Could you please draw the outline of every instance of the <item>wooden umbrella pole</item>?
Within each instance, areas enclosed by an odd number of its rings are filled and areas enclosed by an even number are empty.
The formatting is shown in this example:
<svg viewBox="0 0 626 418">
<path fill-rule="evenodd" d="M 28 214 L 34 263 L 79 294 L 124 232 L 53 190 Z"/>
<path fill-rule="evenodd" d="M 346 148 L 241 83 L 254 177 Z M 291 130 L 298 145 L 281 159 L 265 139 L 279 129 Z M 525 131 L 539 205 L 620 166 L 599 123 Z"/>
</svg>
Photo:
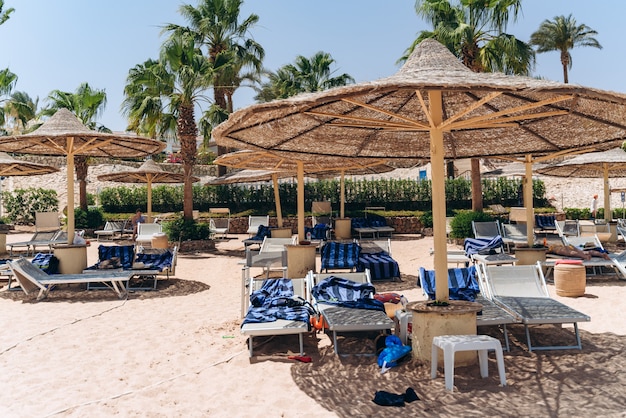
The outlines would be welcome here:
<svg viewBox="0 0 626 418">
<path fill-rule="evenodd" d="M 610 198 L 609 175 L 609 164 L 605 162 L 603 164 L 604 188 L 604 218 L 608 225 L 612 218 L 610 203 Z"/>
<path fill-rule="evenodd" d="M 148 217 L 147 221 L 148 223 L 152 223 L 152 218 L 153 220 L 152 213 L 152 176 L 148 174 L 147 179 L 147 205 Z"/>
<path fill-rule="evenodd" d="M 341 171 L 340 186 L 340 217 L 342 220 L 345 216 L 345 171 L 343 170 Z"/>
<path fill-rule="evenodd" d="M 75 228 L 74 203 L 74 156 L 70 151 L 67 155 L 67 204 L 67 241 L 68 245 L 73 244 Z M 73 146 L 73 138 L 68 138 L 68 149 L 71 150 Z"/>
<path fill-rule="evenodd" d="M 523 183 L 524 204 L 526 208 L 527 238 L 527 243 L 529 247 L 532 247 L 534 243 L 533 235 L 534 227 L 534 212 L 533 193 L 532 170 L 532 155 L 526 155 L 524 160 L 525 170 L 525 175 Z"/>
<path fill-rule="evenodd" d="M 280 199 L 278 179 L 278 173 L 272 173 L 272 178 L 274 190 L 275 205 L 276 209 L 277 219 L 277 224 L 279 228 L 283 228 L 283 223 L 281 203 Z"/>
<path fill-rule="evenodd" d="M 304 218 L 304 163 L 301 161 L 297 161 L 297 198 L 298 220 L 298 237 L 299 241 L 305 241 Z"/>
<path fill-rule="evenodd" d="M 445 181 L 444 147 L 443 134 L 443 130 L 441 126 L 443 118 L 442 105 L 442 95 L 441 91 L 431 91 L 429 94 L 429 100 L 431 116 L 430 143 L 431 173 L 432 171 L 432 203 L 434 246 L 434 263 L 436 287 L 436 300 L 448 301 L 449 297 L 447 262 L 446 221 Z"/>
</svg>

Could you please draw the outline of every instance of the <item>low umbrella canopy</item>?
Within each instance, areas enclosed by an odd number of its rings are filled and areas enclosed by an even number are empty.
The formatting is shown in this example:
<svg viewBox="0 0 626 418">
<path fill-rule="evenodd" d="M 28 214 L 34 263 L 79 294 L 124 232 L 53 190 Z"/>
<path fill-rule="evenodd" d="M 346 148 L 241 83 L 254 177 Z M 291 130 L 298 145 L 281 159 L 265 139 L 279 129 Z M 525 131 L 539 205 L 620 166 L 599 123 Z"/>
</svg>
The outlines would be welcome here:
<svg viewBox="0 0 626 418">
<path fill-rule="evenodd" d="M 344 177 L 346 173 L 351 174 L 379 173 L 393 170 L 393 167 L 388 166 L 383 159 L 356 159 L 344 157 L 319 157 L 301 153 L 291 153 L 287 154 L 261 151 L 242 150 L 220 156 L 215 160 L 216 164 L 237 168 L 268 170 L 296 175 L 297 179 L 297 188 L 298 232 L 299 240 L 304 240 L 304 176 L 341 175 L 340 206 L 340 217 L 344 218 L 344 204 L 345 198 Z M 275 195 L 277 189 L 275 186 Z"/>
<path fill-rule="evenodd" d="M 165 143 L 150 139 L 133 135 L 106 133 L 91 130 L 81 123 L 75 115 L 66 109 L 60 109 L 37 129 L 27 134 L 5 137 L 0 139 L 0 151 L 24 154 L 53 155 L 61 155 L 67 157 L 67 217 L 68 243 L 72 244 L 74 236 L 74 155 L 98 157 L 132 158 L 145 156 L 161 152 L 165 147 Z"/>
<path fill-rule="evenodd" d="M 48 174 L 60 171 L 57 168 L 41 164 L 15 159 L 4 152 L 0 152 L 0 176 L 24 176 Z"/>
<path fill-rule="evenodd" d="M 592 146 L 599 150 L 619 146 L 626 136 L 626 95 L 576 85 L 498 73 L 473 73 L 441 44 L 428 38 L 418 45 L 401 69 L 390 77 L 247 107 L 231 114 L 228 120 L 214 130 L 213 135 L 219 146 L 289 152 L 306 152 L 320 156 L 338 156 L 391 159 L 413 158 L 420 159 L 430 158 L 432 168 L 434 251 L 434 264 L 437 282 L 436 299 L 448 300 L 446 240 L 445 170 L 444 159 L 484 157 L 489 156 L 546 154 Z"/>
<path fill-rule="evenodd" d="M 145 161 L 141 166 L 136 169 L 99 175 L 97 180 L 106 181 L 110 181 L 126 183 L 143 183 L 147 185 L 147 202 L 148 222 L 152 222 L 152 184 L 157 183 L 183 183 L 185 179 L 185 174 L 169 172 L 160 167 L 157 163 L 150 159 Z M 191 177 L 192 182 L 196 182 L 200 180 L 198 177 Z"/>
<path fill-rule="evenodd" d="M 611 220 L 609 177 L 626 177 L 626 152 L 620 148 L 615 148 L 610 150 L 601 152 L 592 152 L 579 155 L 545 167 L 537 170 L 538 173 L 546 175 L 562 177 L 603 178 L 604 192 L 604 217 L 607 222 Z"/>
</svg>

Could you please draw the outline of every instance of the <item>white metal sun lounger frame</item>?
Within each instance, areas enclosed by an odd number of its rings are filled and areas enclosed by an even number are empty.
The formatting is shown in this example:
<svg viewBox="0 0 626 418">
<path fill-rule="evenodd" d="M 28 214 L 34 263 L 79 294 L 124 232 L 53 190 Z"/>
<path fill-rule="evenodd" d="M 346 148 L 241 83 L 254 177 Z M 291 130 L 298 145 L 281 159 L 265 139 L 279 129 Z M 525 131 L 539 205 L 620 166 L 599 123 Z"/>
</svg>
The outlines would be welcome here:
<svg viewBox="0 0 626 418">
<path fill-rule="evenodd" d="M 483 265 L 477 265 L 479 284 L 481 280 L 485 288 L 485 296 L 513 314 L 520 317 L 525 328 L 527 343 L 529 351 L 559 349 L 582 349 L 578 322 L 590 322 L 590 317 L 550 297 L 540 263 L 534 265 L 503 265 L 499 266 Z M 576 344 L 572 345 L 546 346 L 533 346 L 531 341 L 529 325 L 542 324 L 566 324 L 567 322 L 573 324 Z"/>
<path fill-rule="evenodd" d="M 333 344 L 335 353 L 339 355 L 338 332 L 360 332 L 369 331 L 390 332 L 394 325 L 394 323 L 387 315 L 384 311 L 342 307 L 330 304 L 318 303 L 312 296 L 312 302 L 314 307 L 324 318 L 332 335 Z M 313 287 L 322 280 L 330 276 L 340 277 L 360 283 L 371 283 L 369 268 L 363 272 L 339 273 L 322 273 L 316 274 L 310 270 L 308 274 L 309 284 Z M 364 355 L 373 355 L 368 353 L 363 354 Z"/>
<path fill-rule="evenodd" d="M 66 274 L 49 275 L 24 258 L 13 261 L 9 261 L 9 265 L 20 285 L 22 289 L 27 295 L 38 290 L 37 301 L 46 298 L 51 288 L 56 285 L 65 284 L 98 283 L 102 283 L 115 291 L 119 298 L 124 298 L 127 294 L 125 282 L 126 284 L 130 278 L 133 272 L 112 272 L 96 271 L 92 273 Z"/>
<path fill-rule="evenodd" d="M 304 355 L 304 344 L 303 335 L 309 332 L 309 324 L 301 321 L 278 319 L 276 321 L 255 323 L 247 323 L 241 326 L 241 333 L 248 337 L 249 352 L 249 356 L 253 357 L 253 338 L 256 336 L 265 336 L 288 335 L 297 334 L 299 338 L 300 355 Z M 295 295 L 303 298 L 307 301 L 310 301 L 310 287 L 308 282 L 309 278 L 297 278 L 292 280 Z M 252 277 L 249 281 L 249 285 L 250 293 L 259 288 L 263 281 L 256 280 Z"/>
</svg>

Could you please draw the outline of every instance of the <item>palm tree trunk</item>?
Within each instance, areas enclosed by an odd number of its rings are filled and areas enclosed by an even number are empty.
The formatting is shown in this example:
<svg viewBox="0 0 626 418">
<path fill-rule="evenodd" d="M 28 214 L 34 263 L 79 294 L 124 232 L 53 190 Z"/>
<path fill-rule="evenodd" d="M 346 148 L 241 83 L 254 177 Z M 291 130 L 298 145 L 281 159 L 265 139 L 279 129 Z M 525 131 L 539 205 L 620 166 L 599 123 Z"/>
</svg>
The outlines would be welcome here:
<svg viewBox="0 0 626 418">
<path fill-rule="evenodd" d="M 227 91 L 222 88 L 214 88 L 214 98 L 215 104 L 225 110 L 228 110 L 227 95 L 226 96 Z M 217 156 L 220 156 L 228 152 L 228 148 L 221 146 L 217 146 Z M 226 174 L 226 167 L 218 164 L 218 176 L 222 176 Z"/>
<path fill-rule="evenodd" d="M 561 61 L 563 68 L 564 83 L 568 84 L 568 76 L 569 58 L 567 54 L 567 51 L 562 51 L 561 54 Z"/>
<path fill-rule="evenodd" d="M 79 184 L 79 206 L 85 213 L 88 209 L 87 192 L 87 181 L 88 169 L 89 165 L 87 156 L 75 156 L 74 160 L 76 177 Z"/>
<path fill-rule="evenodd" d="M 184 176 L 185 176 L 183 189 L 184 193 L 183 198 L 183 218 L 186 220 L 193 220 L 193 184 L 191 180 L 193 168 L 195 164 L 197 147 L 196 143 L 197 133 L 197 126 L 195 120 L 193 104 L 180 106 L 180 114 L 177 122 L 177 126 L 181 148 L 181 156 Z"/>
<path fill-rule="evenodd" d="M 480 159 L 472 158 L 471 161 L 471 172 L 472 194 L 472 211 L 482 211 L 483 209 L 482 188 L 480 168 Z"/>
</svg>

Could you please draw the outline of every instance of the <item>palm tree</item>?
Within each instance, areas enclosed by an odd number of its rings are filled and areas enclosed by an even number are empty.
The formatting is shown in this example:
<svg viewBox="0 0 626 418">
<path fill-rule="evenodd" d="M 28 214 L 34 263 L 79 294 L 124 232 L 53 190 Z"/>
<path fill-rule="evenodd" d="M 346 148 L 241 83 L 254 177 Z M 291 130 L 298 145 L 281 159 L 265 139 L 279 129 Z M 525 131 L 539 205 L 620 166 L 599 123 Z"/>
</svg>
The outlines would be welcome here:
<svg viewBox="0 0 626 418">
<path fill-rule="evenodd" d="M 464 65 L 476 72 L 502 72 L 509 74 L 528 75 L 534 66 L 535 56 L 531 46 L 504 32 L 510 19 L 515 21 L 521 9 L 521 0 L 493 0 L 489 1 L 459 0 L 457 5 L 448 0 L 416 0 L 416 13 L 431 23 L 434 30 L 420 32 L 419 36 L 398 61 L 402 62 L 406 60 L 413 50 L 423 39 L 434 38 L 443 44 L 462 61 Z M 472 195 L 472 209 L 480 211 L 483 207 L 482 200 L 482 189 L 478 159 L 471 160 Z"/>
<path fill-rule="evenodd" d="M 212 82 L 214 103 L 203 117 L 208 123 L 202 123 L 204 136 L 206 142 L 210 136 L 210 128 L 225 120 L 234 108 L 232 101 L 233 95 L 245 80 L 255 80 L 262 70 L 262 61 L 264 57 L 264 49 L 248 35 L 250 30 L 259 20 L 258 15 L 252 14 L 240 22 L 239 17 L 243 0 L 201 0 L 196 8 L 190 5 L 182 5 L 179 10 L 180 14 L 188 21 L 189 26 L 185 27 L 173 24 L 166 25 L 164 31 L 170 32 L 172 36 L 188 33 L 192 34 L 197 44 L 206 49 L 208 60 L 215 69 Z M 219 176 L 225 174 L 225 167 L 219 166 L 218 171 Z M 227 151 L 222 147 L 218 147 L 218 156 Z M 218 67 L 216 64 L 218 57 L 222 62 Z"/>
<path fill-rule="evenodd" d="M 45 109 L 41 111 L 43 115 L 51 115 L 61 108 L 66 108 L 76 115 L 81 122 L 90 129 L 105 132 L 110 132 L 109 129 L 101 125 L 97 125 L 96 120 L 105 109 L 107 100 L 105 90 L 100 90 L 91 88 L 88 83 L 82 83 L 74 93 L 57 90 L 53 90 L 48 96 L 47 101 L 51 104 Z M 76 176 L 79 186 L 79 205 L 82 210 L 88 211 L 87 190 L 87 179 L 89 163 L 88 157 L 76 155 L 74 160 Z"/>
<path fill-rule="evenodd" d="M 568 83 L 568 71 L 572 66 L 572 58 L 569 51 L 575 47 L 580 46 L 586 46 L 601 49 L 603 48 L 594 36 L 599 33 L 584 24 L 577 25 L 576 21 L 571 14 L 567 17 L 563 16 L 556 16 L 552 21 L 548 20 L 543 21 L 538 30 L 533 33 L 530 38 L 530 44 L 537 47 L 536 51 L 539 53 L 554 51 L 559 51 L 561 63 L 563 67 L 563 71 L 564 83 Z"/>
<path fill-rule="evenodd" d="M 10 16 L 15 10 L 14 8 L 10 8 L 6 9 L 3 13 L 4 4 L 4 0 L 0 0 L 0 25 L 4 24 L 9 18 Z"/>
<path fill-rule="evenodd" d="M 345 73 L 338 76 L 332 77 L 333 73 L 330 68 L 335 61 L 330 54 L 319 51 L 309 59 L 301 55 L 296 57 L 295 64 L 288 64 L 278 69 L 275 73 L 269 71 L 267 74 L 269 80 L 262 85 L 254 99 L 260 102 L 266 102 L 271 100 L 290 97 L 299 93 L 320 91 L 339 86 L 344 86 L 355 82 L 354 78 Z"/>
<path fill-rule="evenodd" d="M 37 119 L 38 98 L 32 99 L 26 92 L 16 91 L 7 100 L 5 106 L 0 110 L 4 113 L 5 132 L 10 135 L 20 135 L 35 129 L 40 125 L 28 126 Z"/>
<path fill-rule="evenodd" d="M 170 37 L 162 46 L 159 60 L 150 60 L 130 70 L 124 92 L 126 96 L 122 105 L 124 113 L 129 116 L 130 126 L 143 127 L 159 136 L 170 131 L 175 123 L 177 137 L 180 143 L 183 170 L 185 177 L 184 186 L 183 217 L 188 220 L 193 220 L 193 193 L 191 177 L 197 150 L 196 141 L 198 129 L 195 117 L 195 105 L 209 100 L 204 94 L 212 84 L 214 77 L 214 67 L 196 46 L 194 38 L 190 33 L 181 32 Z M 219 54 L 215 62 L 217 70 L 225 61 Z"/>
<path fill-rule="evenodd" d="M 0 70 L 0 103 L 5 102 L 9 99 L 5 98 L 10 95 L 17 81 L 17 76 L 8 69 Z M 0 107 L 0 120 L 3 125 L 6 117 L 4 107 Z"/>
</svg>

